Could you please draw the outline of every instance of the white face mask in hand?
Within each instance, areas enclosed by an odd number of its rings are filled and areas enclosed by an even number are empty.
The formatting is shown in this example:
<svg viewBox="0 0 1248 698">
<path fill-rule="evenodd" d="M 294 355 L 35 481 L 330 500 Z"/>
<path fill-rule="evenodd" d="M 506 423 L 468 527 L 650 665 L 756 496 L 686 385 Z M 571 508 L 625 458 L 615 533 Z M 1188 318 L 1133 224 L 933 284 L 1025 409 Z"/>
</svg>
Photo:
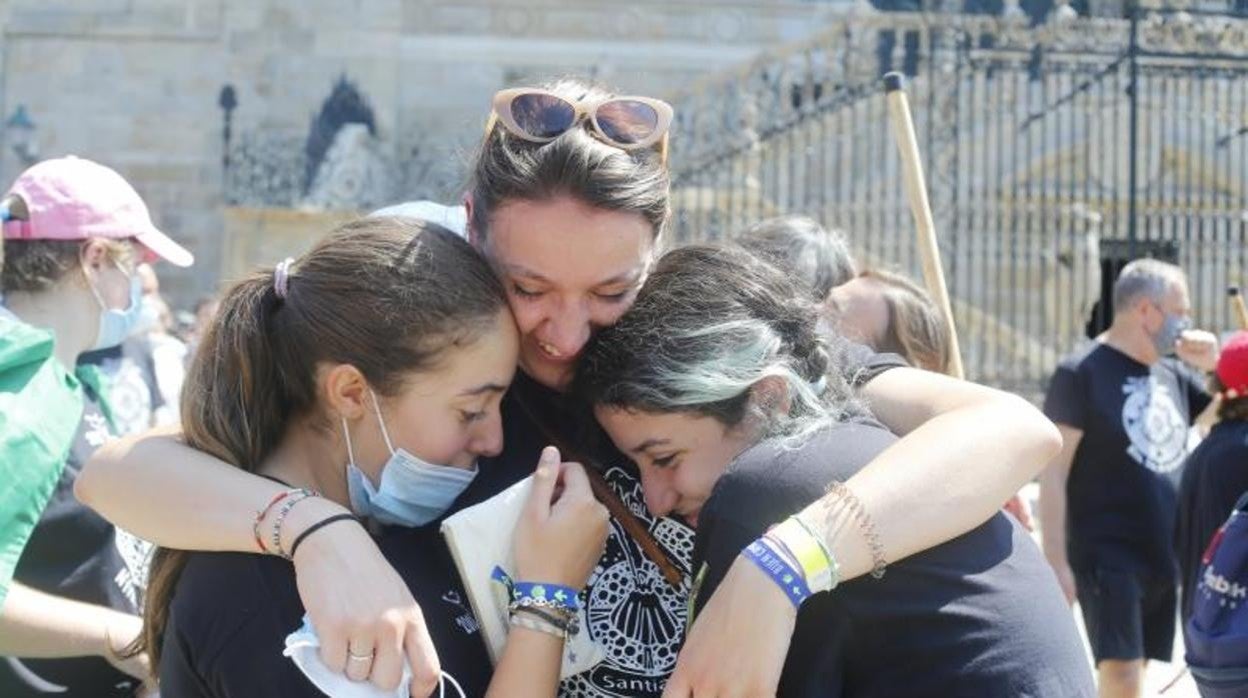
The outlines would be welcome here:
<svg viewBox="0 0 1248 698">
<path fill-rule="evenodd" d="M 398 686 L 394 691 L 386 692 L 367 682 L 354 682 L 342 674 L 335 673 L 325 666 L 319 655 L 320 644 L 309 619 L 305 616 L 301 627 L 286 637 L 283 654 L 291 659 L 306 677 L 321 691 L 332 698 L 408 698 L 409 686 L 412 677 L 409 663 L 405 658 L 402 676 Z M 442 672 L 439 681 L 439 698 L 447 698 L 446 686 L 448 682 L 460 698 L 467 698 L 462 688 L 450 674 Z"/>
</svg>

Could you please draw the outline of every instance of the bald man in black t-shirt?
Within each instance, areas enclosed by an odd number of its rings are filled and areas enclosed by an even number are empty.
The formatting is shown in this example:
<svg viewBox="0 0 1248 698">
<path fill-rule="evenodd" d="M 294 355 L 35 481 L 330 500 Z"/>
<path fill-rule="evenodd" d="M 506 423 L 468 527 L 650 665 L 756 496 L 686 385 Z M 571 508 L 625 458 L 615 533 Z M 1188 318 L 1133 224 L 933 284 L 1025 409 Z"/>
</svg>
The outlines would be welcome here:
<svg viewBox="0 0 1248 698">
<path fill-rule="evenodd" d="M 1114 287 L 1114 319 L 1110 329 L 1088 346 L 1058 363 L 1045 399 L 1045 413 L 1057 424 L 1065 442 L 1062 450 L 1041 478 L 1040 514 L 1045 553 L 1070 601 L 1078 597 L 1097 668 L 1101 695 L 1139 696 L 1146 659 L 1169 660 L 1173 644 L 1176 603 L 1176 567 L 1171 545 L 1177 485 L 1187 448 L 1189 426 L 1211 401 L 1198 376 L 1167 354 L 1174 352 L 1194 367 L 1210 371 L 1217 357 L 1217 340 L 1209 333 L 1190 330 L 1190 308 L 1185 277 L 1179 267 L 1146 258 L 1125 266 Z"/>
</svg>

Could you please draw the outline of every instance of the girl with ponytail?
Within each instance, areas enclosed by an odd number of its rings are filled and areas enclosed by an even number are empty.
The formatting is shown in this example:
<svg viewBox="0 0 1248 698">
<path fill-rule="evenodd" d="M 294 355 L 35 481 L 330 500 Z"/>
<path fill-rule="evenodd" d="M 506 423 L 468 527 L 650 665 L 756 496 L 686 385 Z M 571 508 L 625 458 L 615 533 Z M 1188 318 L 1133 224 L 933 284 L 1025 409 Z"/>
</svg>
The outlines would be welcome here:
<svg viewBox="0 0 1248 698">
<path fill-rule="evenodd" d="M 419 566 L 396 564 L 425 614 L 421 624 L 440 651 L 442 678 L 473 696 L 489 690 L 510 696 L 552 694 L 563 642 L 549 633 L 520 629 L 513 633 L 492 684 L 488 658 L 476 633 L 464 632 L 461 607 L 444 608 L 443 596 L 466 597 L 448 555 L 441 554 L 436 527 L 420 527 L 440 517 L 477 474 L 478 460 L 498 453 L 503 441 L 498 406 L 515 370 L 517 334 L 497 278 L 466 242 L 437 226 L 380 217 L 343 225 L 302 257 L 247 277 L 226 293 L 187 378 L 182 401 L 182 431 L 186 444 L 245 471 L 266 477 L 282 489 L 258 515 L 253 525 L 256 548 L 268 556 L 159 549 L 152 563 L 142 636 L 130 652 L 148 654 L 157 668 L 162 693 L 173 696 L 316 696 L 310 672 L 282 655 L 283 638 L 300 626 L 303 612 L 290 559 L 316 543 L 316 531 L 333 526 L 372 531 L 386 549 L 427 550 Z M 516 550 L 520 579 L 581 587 L 602 545 L 606 514 L 591 496 L 578 465 L 562 464 L 554 452 L 544 454 L 529 509 L 537 515 L 522 517 Z M 361 641 L 343 647 L 321 646 L 321 663 L 345 666 L 348 677 L 398 687 L 405 667 L 374 662 L 376 648 Z M 563 483 L 562 494 L 552 503 L 555 481 Z"/>
</svg>

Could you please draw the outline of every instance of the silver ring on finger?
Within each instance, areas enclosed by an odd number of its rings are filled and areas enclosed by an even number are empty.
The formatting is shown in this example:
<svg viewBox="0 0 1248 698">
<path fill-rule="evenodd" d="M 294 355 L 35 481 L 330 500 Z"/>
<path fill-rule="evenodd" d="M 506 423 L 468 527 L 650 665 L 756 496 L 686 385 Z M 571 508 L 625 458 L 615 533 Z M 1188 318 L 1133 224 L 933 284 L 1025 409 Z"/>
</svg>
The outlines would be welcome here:
<svg viewBox="0 0 1248 698">
<path fill-rule="evenodd" d="M 358 662 L 371 662 L 374 657 L 373 653 L 358 655 L 348 650 L 348 660 Z"/>
</svg>

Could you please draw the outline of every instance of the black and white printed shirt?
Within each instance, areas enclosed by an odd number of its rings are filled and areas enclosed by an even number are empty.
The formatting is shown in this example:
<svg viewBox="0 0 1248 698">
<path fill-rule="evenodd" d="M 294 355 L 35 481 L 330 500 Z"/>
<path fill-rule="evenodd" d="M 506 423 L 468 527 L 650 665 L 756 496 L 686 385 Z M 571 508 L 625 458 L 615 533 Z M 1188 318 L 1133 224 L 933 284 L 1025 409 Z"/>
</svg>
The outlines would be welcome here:
<svg viewBox="0 0 1248 698">
<path fill-rule="evenodd" d="M 1189 444 L 1189 425 L 1211 400 L 1196 376 L 1173 357 L 1148 367 L 1107 344 L 1096 342 L 1059 362 L 1048 388 L 1043 411 L 1052 421 L 1083 431 L 1068 478 L 1067 543 L 1071 566 L 1082 570 L 1098 565 L 1165 576 L 1175 575 L 1175 560 L 1171 543 L 1176 511 L 1176 494 Z"/>
</svg>

